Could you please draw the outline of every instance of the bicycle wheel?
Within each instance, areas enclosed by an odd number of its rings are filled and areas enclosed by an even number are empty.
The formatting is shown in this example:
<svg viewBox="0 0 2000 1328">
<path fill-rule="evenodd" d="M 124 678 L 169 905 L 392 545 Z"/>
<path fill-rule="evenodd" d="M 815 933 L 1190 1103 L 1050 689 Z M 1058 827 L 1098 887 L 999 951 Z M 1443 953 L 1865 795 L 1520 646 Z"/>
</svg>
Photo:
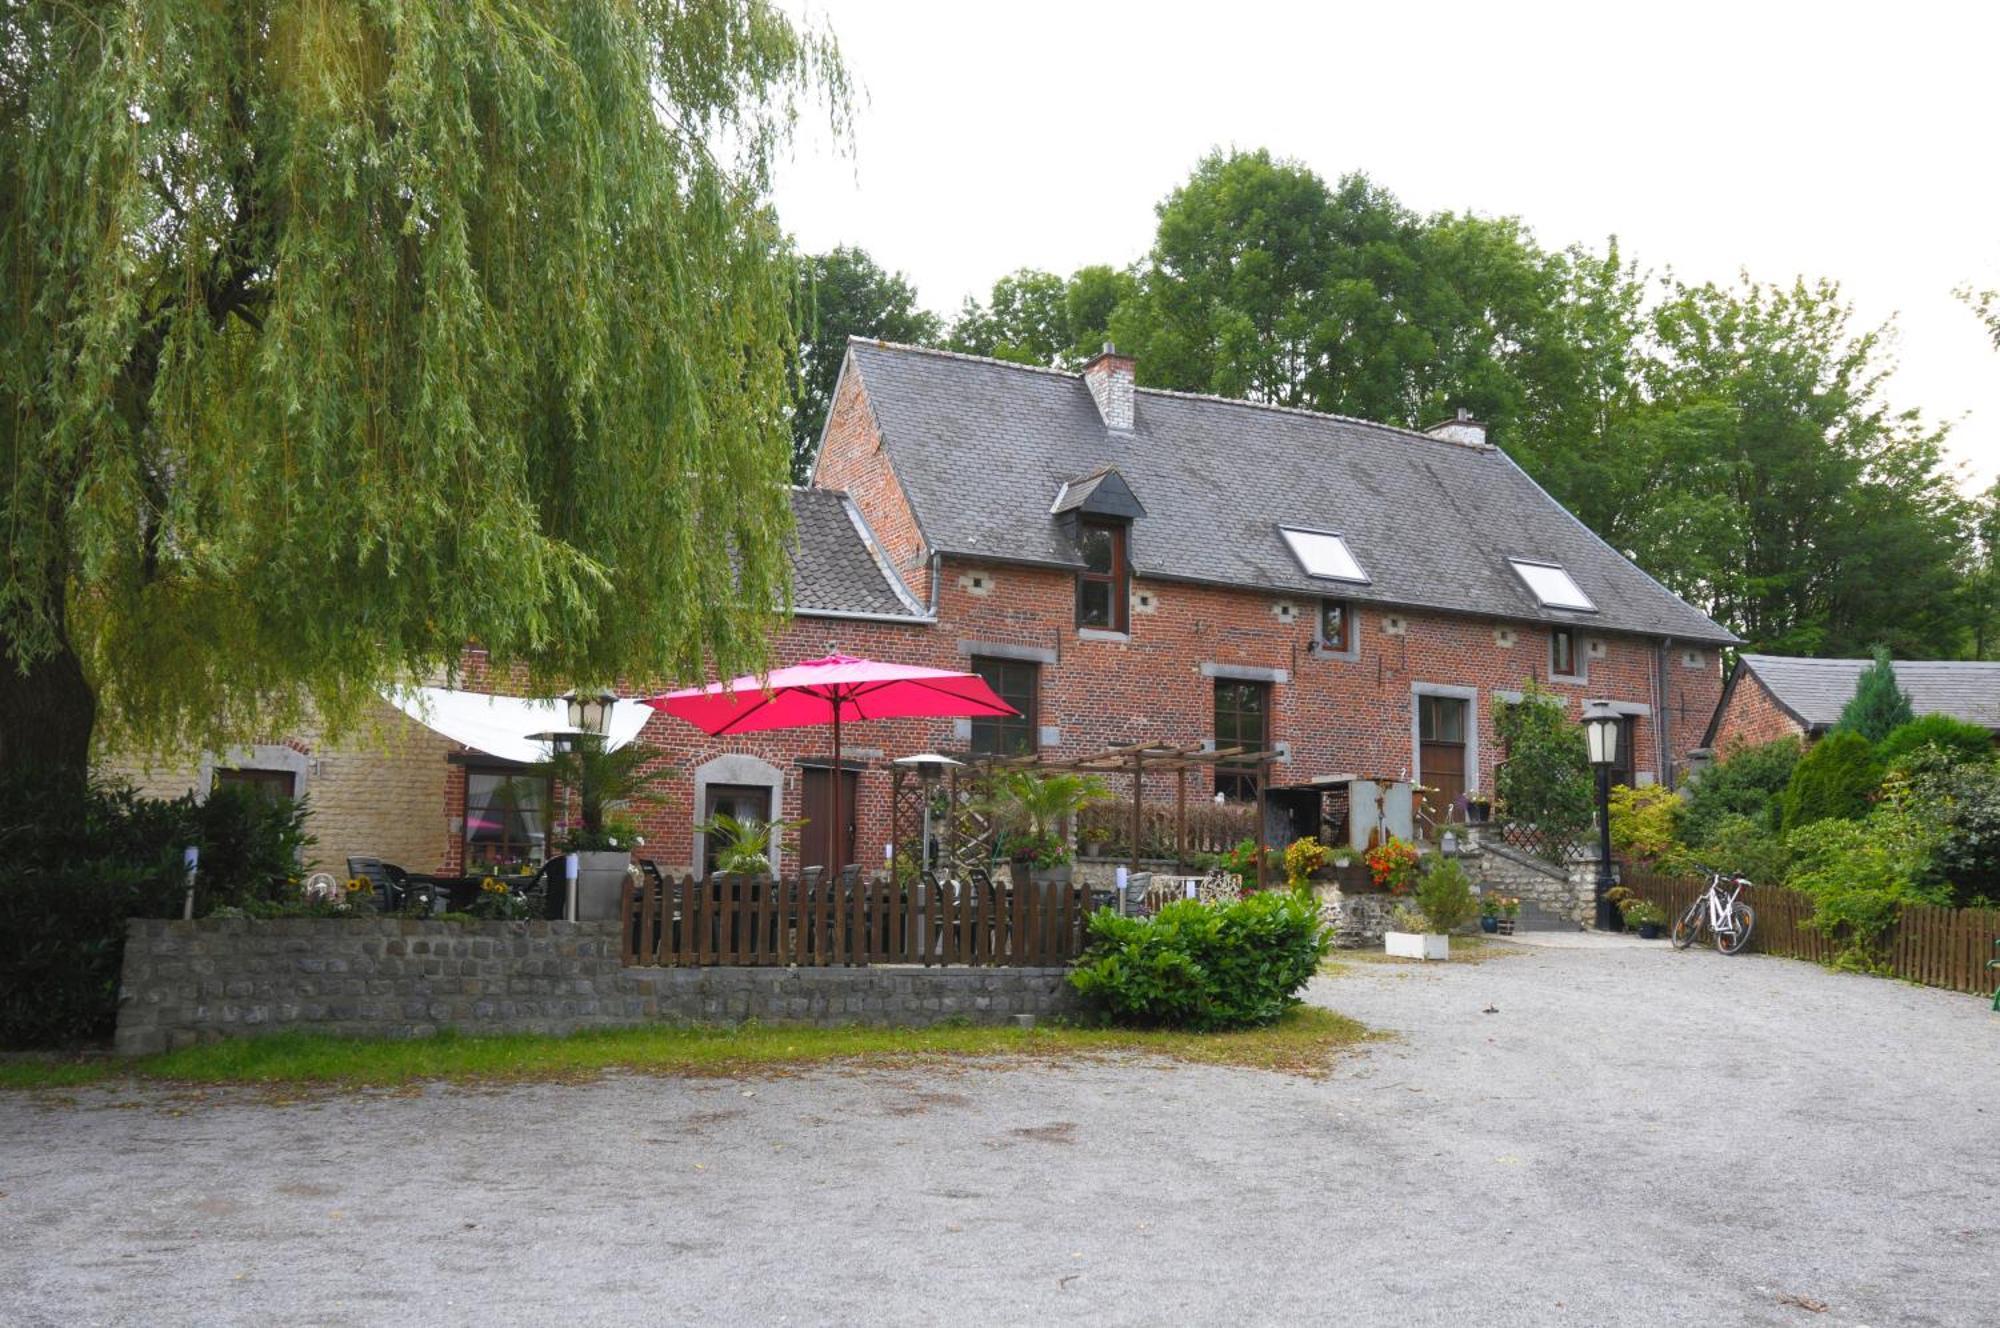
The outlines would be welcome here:
<svg viewBox="0 0 2000 1328">
<path fill-rule="evenodd" d="M 1671 934 L 1671 942 L 1676 949 L 1686 950 L 1698 940 L 1706 917 L 1706 895 L 1693 901 L 1674 925 Z"/>
<path fill-rule="evenodd" d="M 1724 954 L 1732 955 L 1741 951 L 1747 944 L 1753 932 L 1755 919 L 1754 908 L 1739 900 L 1732 908 L 1732 919 L 1736 928 L 1731 932 L 1718 932 L 1715 937 L 1717 949 Z"/>
</svg>

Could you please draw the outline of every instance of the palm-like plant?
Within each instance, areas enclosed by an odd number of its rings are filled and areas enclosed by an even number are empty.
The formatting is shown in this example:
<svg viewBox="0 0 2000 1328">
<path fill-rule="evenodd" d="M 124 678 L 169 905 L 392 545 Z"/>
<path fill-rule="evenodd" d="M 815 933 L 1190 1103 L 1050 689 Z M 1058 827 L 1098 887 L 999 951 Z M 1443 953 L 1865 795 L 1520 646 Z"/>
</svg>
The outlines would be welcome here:
<svg viewBox="0 0 2000 1328">
<path fill-rule="evenodd" d="M 792 821 L 783 820 L 765 821 L 754 817 L 740 818 L 718 810 L 707 820 L 695 828 L 706 835 L 714 835 L 722 842 L 717 853 L 717 870 L 728 873 L 767 874 L 771 873 L 770 848 L 776 836 L 805 824 L 803 819 Z"/>
<path fill-rule="evenodd" d="M 989 809 L 1009 832 L 1017 856 L 1034 857 L 1039 865 L 1051 866 L 1067 860 L 1067 851 L 1060 835 L 1078 811 L 1111 795 L 1098 777 L 1065 772 L 1040 773 L 1029 770 L 1007 770 L 996 775 L 988 802 Z"/>
<path fill-rule="evenodd" d="M 616 836 L 607 827 L 607 814 L 620 809 L 657 804 L 659 800 L 646 791 L 653 782 L 674 773 L 669 766 L 646 767 L 662 755 L 656 748 L 635 743 L 608 750 L 601 738 L 584 737 L 568 750 L 557 751 L 528 768 L 527 775 L 537 780 L 548 780 L 577 791 L 579 800 L 579 825 L 572 835 L 573 847 L 583 851 L 630 846 L 612 842 Z"/>
</svg>

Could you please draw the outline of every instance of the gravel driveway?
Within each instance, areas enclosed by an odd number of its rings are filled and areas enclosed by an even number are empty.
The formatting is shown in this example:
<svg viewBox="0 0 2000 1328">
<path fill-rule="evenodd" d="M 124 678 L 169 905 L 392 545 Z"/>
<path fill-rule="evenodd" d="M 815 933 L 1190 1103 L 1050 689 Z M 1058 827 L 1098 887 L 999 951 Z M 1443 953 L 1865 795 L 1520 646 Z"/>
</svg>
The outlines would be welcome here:
<svg viewBox="0 0 2000 1328">
<path fill-rule="evenodd" d="M 1619 945 L 1529 949 L 1477 965 L 1357 967 L 1314 984 L 1312 998 L 1398 1035 L 1348 1055 L 1327 1080 L 1139 1062 L 922 1071 L 836 1071 L 740 1082 L 634 1078 L 492 1090 L 442 1089 L 275 1107 L 239 1094 L 195 1102 L 154 1092 L 92 1091 L 69 1105 L 0 1094 L 0 1323 L 14 1324 L 1091 1323 L 1990 1325 L 2000 1319 L 2000 1018 L 1972 999 L 1775 960 Z"/>
</svg>

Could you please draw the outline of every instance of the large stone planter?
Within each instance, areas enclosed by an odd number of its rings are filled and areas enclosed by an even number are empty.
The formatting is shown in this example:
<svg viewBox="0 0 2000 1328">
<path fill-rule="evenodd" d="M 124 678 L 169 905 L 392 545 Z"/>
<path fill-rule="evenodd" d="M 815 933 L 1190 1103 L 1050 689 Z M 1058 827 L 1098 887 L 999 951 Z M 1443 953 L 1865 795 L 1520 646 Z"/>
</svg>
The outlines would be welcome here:
<svg viewBox="0 0 2000 1328">
<path fill-rule="evenodd" d="M 1390 931 L 1384 934 L 1385 953 L 1393 957 L 1443 961 L 1449 959 L 1449 936 L 1441 933 L 1413 933 Z"/>
<path fill-rule="evenodd" d="M 632 857 L 628 850 L 583 852 L 578 854 L 579 866 L 577 885 L 577 921 L 598 921 L 617 920 L 621 915 L 623 886 Z"/>
</svg>

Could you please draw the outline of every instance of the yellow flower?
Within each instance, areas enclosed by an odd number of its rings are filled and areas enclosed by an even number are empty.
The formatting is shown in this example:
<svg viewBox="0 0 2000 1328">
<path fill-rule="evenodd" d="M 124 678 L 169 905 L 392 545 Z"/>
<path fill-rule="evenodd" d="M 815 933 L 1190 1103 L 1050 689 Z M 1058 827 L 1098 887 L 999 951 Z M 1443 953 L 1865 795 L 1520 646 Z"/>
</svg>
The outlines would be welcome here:
<svg viewBox="0 0 2000 1328">
<path fill-rule="evenodd" d="M 492 876 L 487 876 L 482 880 L 480 889 L 484 892 L 494 894 L 503 894 L 509 890 L 505 883 Z"/>
<path fill-rule="evenodd" d="M 350 877 L 345 884 L 346 890 L 350 893 L 358 893 L 371 889 L 371 884 L 367 879 L 360 877 Z"/>
</svg>

